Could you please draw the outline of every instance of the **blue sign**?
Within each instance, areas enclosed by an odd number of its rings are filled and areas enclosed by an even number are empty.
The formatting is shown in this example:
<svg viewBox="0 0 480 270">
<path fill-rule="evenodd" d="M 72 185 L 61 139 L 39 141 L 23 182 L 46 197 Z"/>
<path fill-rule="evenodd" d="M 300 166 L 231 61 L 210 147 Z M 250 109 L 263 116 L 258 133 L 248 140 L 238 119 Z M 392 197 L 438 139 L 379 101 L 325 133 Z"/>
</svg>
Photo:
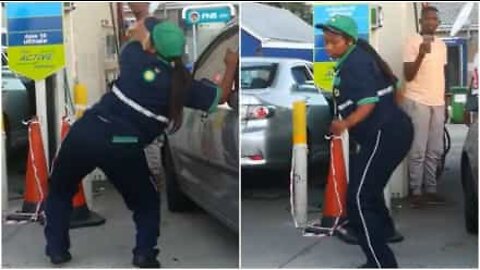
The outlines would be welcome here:
<svg viewBox="0 0 480 270">
<path fill-rule="evenodd" d="M 63 3 L 13 3 L 7 3 L 7 17 L 8 39 L 8 46 L 48 45 L 59 44 L 63 44 Z"/>
<path fill-rule="evenodd" d="M 185 19 L 186 23 L 190 25 L 195 24 L 212 23 L 227 22 L 231 19 L 231 9 L 228 5 L 223 7 L 201 7 L 197 8 L 193 7 L 187 10 Z"/>
<path fill-rule="evenodd" d="M 6 2 L 7 28 L 7 41 L 10 69 L 16 72 L 36 80 L 43 79 L 52 74 L 65 65 L 65 57 L 63 41 L 63 3 L 59 2 L 29 2 L 25 3 L 17 2 Z"/>
</svg>

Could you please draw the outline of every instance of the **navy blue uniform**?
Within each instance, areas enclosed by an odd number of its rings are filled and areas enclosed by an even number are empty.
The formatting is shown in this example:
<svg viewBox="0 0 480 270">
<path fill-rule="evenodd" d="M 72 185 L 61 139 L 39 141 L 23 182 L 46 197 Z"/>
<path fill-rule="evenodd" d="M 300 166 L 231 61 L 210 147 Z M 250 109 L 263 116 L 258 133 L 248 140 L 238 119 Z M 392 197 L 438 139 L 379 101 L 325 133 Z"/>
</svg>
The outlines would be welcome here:
<svg viewBox="0 0 480 270">
<path fill-rule="evenodd" d="M 49 193 L 45 209 L 47 221 L 45 228 L 47 242 L 46 255 L 64 254 L 70 246 L 68 230 L 72 208 L 72 199 L 82 178 L 97 167 L 101 168 L 122 196 L 128 208 L 132 211 L 137 233 L 134 254 L 145 255 L 156 255 L 158 251 L 156 247 L 160 224 L 160 201 L 156 183 L 150 173 L 143 148 L 163 132 L 167 124 L 145 116 L 124 103 L 113 92 L 108 92 L 74 124 L 62 144 L 49 179 Z M 125 45 L 120 56 L 120 75 L 115 85 L 126 96 L 141 106 L 157 115 L 167 116 L 170 90 L 172 69 L 169 63 L 152 54 L 145 52 L 139 42 L 130 42 Z M 185 106 L 210 112 L 215 109 L 221 94 L 220 89 L 213 85 L 193 81 Z"/>
<path fill-rule="evenodd" d="M 349 130 L 350 138 L 359 145 L 360 150 L 354 154 L 350 163 L 350 175 L 347 196 L 348 217 L 352 227 L 367 258 L 367 266 L 372 268 L 397 267 L 396 259 L 386 242 L 386 237 L 393 234 L 394 229 L 393 222 L 385 205 L 383 190 L 394 170 L 405 156 L 410 148 L 413 137 L 413 128 L 410 120 L 406 114 L 396 105 L 394 97 L 394 88 L 382 73 L 372 56 L 362 48 L 354 46 L 338 61 L 335 82 L 335 92 L 338 111 L 344 119 L 356 110 L 360 105 L 375 103 L 375 107 L 369 116 Z"/>
</svg>

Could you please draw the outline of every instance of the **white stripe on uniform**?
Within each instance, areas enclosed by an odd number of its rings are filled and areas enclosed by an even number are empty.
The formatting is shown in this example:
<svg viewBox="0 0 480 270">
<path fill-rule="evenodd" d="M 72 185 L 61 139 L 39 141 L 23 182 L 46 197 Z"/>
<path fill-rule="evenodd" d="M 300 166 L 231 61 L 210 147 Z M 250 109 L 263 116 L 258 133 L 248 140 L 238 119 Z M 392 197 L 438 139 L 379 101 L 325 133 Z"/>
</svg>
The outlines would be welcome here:
<svg viewBox="0 0 480 270">
<path fill-rule="evenodd" d="M 378 148 L 381 136 L 381 130 L 378 131 L 377 140 L 375 146 L 369 159 L 365 167 L 360 184 L 359 188 L 357 192 L 356 199 L 359 212 L 364 229 L 370 251 L 371 251 L 378 267 L 378 268 L 382 268 L 380 263 L 378 259 L 372 246 L 368 230 L 365 219 L 361 210 L 360 197 L 361 190 L 365 180 L 366 175 L 370 166 L 372 160 Z"/>
</svg>

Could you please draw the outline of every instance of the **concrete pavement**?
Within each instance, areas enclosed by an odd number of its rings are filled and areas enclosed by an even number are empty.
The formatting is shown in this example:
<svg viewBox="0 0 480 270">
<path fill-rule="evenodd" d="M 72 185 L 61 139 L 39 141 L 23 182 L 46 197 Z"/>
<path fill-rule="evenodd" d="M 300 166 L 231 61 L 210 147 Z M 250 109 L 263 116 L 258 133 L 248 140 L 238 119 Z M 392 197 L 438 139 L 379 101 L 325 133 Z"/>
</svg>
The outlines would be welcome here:
<svg viewBox="0 0 480 270">
<path fill-rule="evenodd" d="M 301 236 L 301 232 L 294 229 L 289 210 L 288 189 L 277 187 L 268 189 L 251 188 L 242 191 L 242 268 L 354 268 L 364 263 L 364 257 L 359 246 L 347 245 L 335 237 L 323 238 L 305 238 Z M 463 196 L 460 178 L 460 155 L 467 128 L 462 125 L 450 125 L 449 129 L 452 137 L 452 149 L 447 158 L 447 168 L 439 185 L 440 193 L 446 196 L 448 202 L 447 206 L 415 210 L 408 207 L 403 201 L 394 205 L 393 213 L 398 229 L 405 237 L 405 241 L 391 245 L 397 257 L 400 267 L 407 268 L 478 268 L 478 237 L 467 234 L 464 226 L 463 207 Z M 320 209 L 315 207 L 321 203 L 320 190 L 310 190 L 309 196 L 311 208 L 309 212 L 311 219 L 319 216 Z M 257 179 L 251 182 L 263 181 Z"/>
<path fill-rule="evenodd" d="M 162 217 L 160 243 L 161 252 L 159 258 L 164 268 L 238 268 L 238 236 L 227 229 L 221 224 L 202 211 L 178 214 L 171 213 L 166 209 L 165 196 L 162 197 Z M 94 209 L 108 220 L 105 225 L 96 227 L 75 229 L 70 232 L 72 245 L 71 252 L 74 259 L 63 267 L 71 268 L 131 268 L 131 250 L 134 244 L 134 225 L 131 219 L 131 213 L 124 204 L 121 197 L 108 183 L 105 189 L 99 196 L 94 196 Z M 2 267 L 7 268 L 51 268 L 52 266 L 44 255 L 44 246 L 43 227 L 38 224 L 8 225 L 4 223 L 2 227 Z M 20 209 L 22 200 L 10 201 L 10 211 Z"/>
</svg>

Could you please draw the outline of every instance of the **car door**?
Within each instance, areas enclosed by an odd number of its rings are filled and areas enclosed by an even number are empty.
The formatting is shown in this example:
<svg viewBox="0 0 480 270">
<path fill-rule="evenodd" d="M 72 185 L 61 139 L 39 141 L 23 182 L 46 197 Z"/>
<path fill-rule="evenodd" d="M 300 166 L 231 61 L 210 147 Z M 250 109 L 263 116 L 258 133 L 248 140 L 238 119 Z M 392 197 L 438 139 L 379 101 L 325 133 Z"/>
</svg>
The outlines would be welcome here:
<svg viewBox="0 0 480 270">
<path fill-rule="evenodd" d="M 184 126 L 170 140 L 172 151 L 178 151 L 176 163 L 177 171 L 181 177 L 180 185 L 183 191 L 203 208 L 223 221 L 233 229 L 238 230 L 238 189 L 239 185 L 238 158 L 238 92 L 234 92 L 229 103 L 219 105 L 216 112 L 210 113 L 184 108 Z M 225 70 L 223 59 L 227 48 L 238 51 L 238 24 L 231 25 L 213 40 L 204 51 L 195 64 L 194 71 L 194 79 L 199 80 L 205 79 L 218 83 Z"/>
</svg>

